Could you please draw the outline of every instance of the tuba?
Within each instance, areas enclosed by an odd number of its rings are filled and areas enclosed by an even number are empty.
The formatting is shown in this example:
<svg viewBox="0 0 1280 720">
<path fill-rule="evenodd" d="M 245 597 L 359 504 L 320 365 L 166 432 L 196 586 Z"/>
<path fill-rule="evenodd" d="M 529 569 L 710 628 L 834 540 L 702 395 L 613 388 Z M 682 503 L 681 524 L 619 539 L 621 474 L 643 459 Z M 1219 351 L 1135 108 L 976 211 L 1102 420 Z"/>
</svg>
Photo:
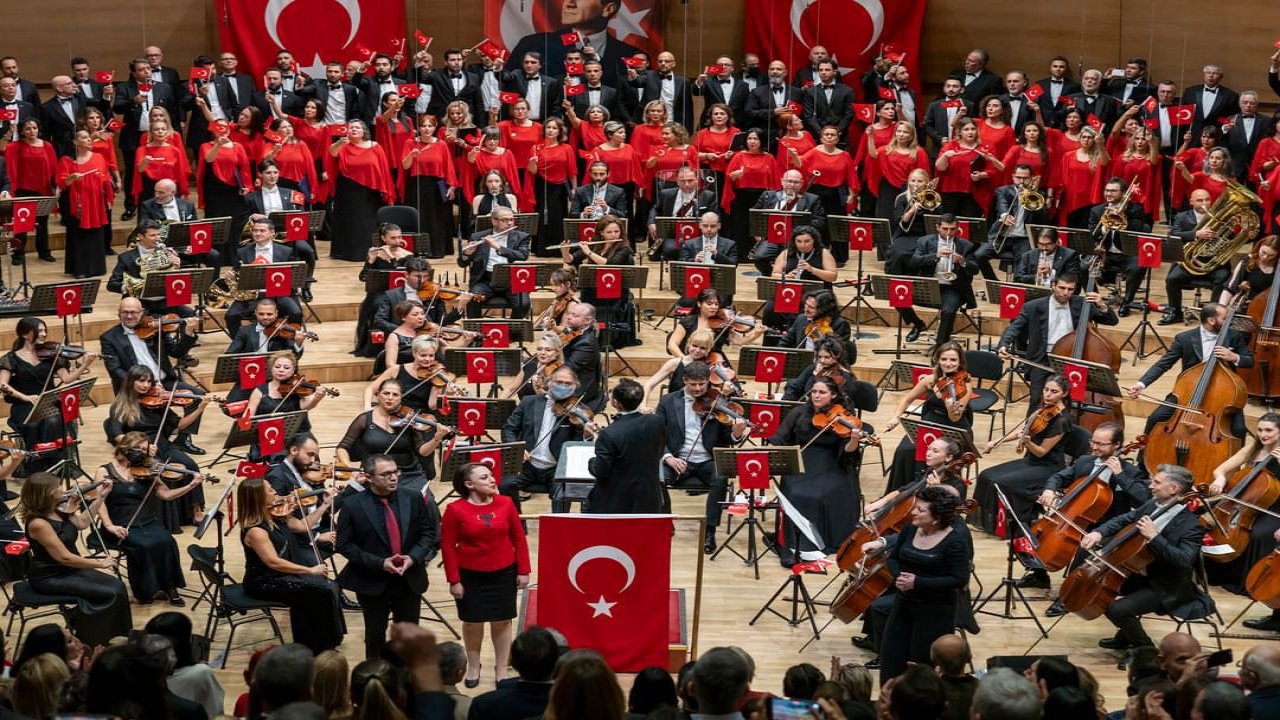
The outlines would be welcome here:
<svg viewBox="0 0 1280 720">
<path fill-rule="evenodd" d="M 1213 237 L 1206 240 L 1194 239 L 1184 245 L 1184 259 L 1178 264 L 1191 275 L 1203 276 L 1229 262 L 1238 251 L 1258 234 L 1260 225 L 1258 217 L 1250 205 L 1261 202 L 1260 198 L 1251 191 L 1231 179 L 1224 191 L 1195 229 L 1207 228 L 1213 231 Z"/>
<path fill-rule="evenodd" d="M 167 247 L 163 242 L 158 242 L 153 250 L 145 260 L 139 259 L 140 276 L 124 275 L 122 282 L 123 295 L 130 297 L 140 297 L 146 283 L 148 273 L 172 269 L 174 266 Z"/>
</svg>

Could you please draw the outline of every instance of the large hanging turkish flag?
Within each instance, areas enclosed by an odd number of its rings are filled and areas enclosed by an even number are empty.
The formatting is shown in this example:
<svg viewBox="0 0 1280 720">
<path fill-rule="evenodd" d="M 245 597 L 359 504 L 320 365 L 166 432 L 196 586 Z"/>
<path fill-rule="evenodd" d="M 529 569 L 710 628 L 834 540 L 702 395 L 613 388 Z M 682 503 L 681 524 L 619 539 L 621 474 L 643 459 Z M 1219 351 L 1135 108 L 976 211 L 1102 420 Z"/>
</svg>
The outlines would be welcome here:
<svg viewBox="0 0 1280 720">
<path fill-rule="evenodd" d="M 314 78 L 324 79 L 324 63 L 331 61 L 369 60 L 368 55 L 358 49 L 394 55 L 404 42 L 406 24 L 404 3 L 390 0 L 216 0 L 217 20 L 222 51 L 236 54 L 240 63 L 239 70 L 258 78 L 268 66 L 274 65 L 277 52 L 284 47 L 292 52 L 301 70 Z"/>
<path fill-rule="evenodd" d="M 571 647 L 596 649 L 616 672 L 635 672 L 652 665 L 665 666 L 668 653 L 668 596 L 670 585 L 670 546 L 673 520 L 668 516 L 615 516 L 543 515 L 539 524 L 538 595 L 551 601 L 539 604 L 537 623 L 563 632 Z"/>
<path fill-rule="evenodd" d="M 921 31 L 927 2 L 921 0 L 751 0 L 751 12 L 745 12 L 744 51 L 759 53 L 764 64 L 777 58 L 787 64 L 789 76 L 809 64 L 809 49 L 820 44 L 830 52 L 846 82 L 857 88 L 862 73 L 870 69 L 876 56 L 883 51 L 901 54 L 916 85 Z"/>
</svg>

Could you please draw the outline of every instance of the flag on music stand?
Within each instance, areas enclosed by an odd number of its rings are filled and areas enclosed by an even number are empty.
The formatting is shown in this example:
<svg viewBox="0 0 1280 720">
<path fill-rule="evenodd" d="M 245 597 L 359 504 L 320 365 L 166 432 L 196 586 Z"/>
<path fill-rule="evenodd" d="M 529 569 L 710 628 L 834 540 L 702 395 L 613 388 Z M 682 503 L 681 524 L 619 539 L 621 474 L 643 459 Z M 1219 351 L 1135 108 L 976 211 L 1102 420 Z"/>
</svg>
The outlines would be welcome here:
<svg viewBox="0 0 1280 720">
<path fill-rule="evenodd" d="M 783 314 L 794 314 L 800 312 L 801 300 L 803 287 L 800 283 L 780 282 L 775 286 L 774 303 L 774 311 Z"/>
<path fill-rule="evenodd" d="M 82 288 L 79 284 L 61 287 L 56 289 L 56 304 L 57 317 L 61 318 L 70 316 L 79 315 L 82 311 Z"/>
<path fill-rule="evenodd" d="M 696 298 L 699 292 L 706 288 L 711 286 L 711 270 L 707 267 L 685 267 L 685 277 L 684 296 L 688 298 Z"/>
<path fill-rule="evenodd" d="M 288 217 L 285 230 L 285 240 L 290 242 L 304 240 L 308 239 L 309 233 L 309 214 L 305 213 L 291 214 Z"/>
<path fill-rule="evenodd" d="M 490 352 L 478 352 L 467 355 L 466 377 L 469 383 L 475 384 L 492 383 L 497 381 L 494 353 Z"/>
<path fill-rule="evenodd" d="M 240 358 L 238 363 L 239 377 L 239 383 L 242 389 L 249 390 L 257 387 L 266 381 L 266 364 L 265 355 L 256 355 L 258 356 Z"/>
<path fill-rule="evenodd" d="M 920 461 L 925 461 L 928 446 L 934 441 L 944 436 L 943 432 L 939 429 L 928 427 L 923 425 L 919 425 L 917 431 L 915 446 L 915 460 Z"/>
<path fill-rule="evenodd" d="M 485 434 L 487 422 L 487 406 L 485 402 L 460 400 L 457 403 L 458 433 L 468 437 L 473 437 Z"/>
<path fill-rule="evenodd" d="M 755 374 L 758 381 L 766 383 L 777 383 L 782 381 L 786 357 L 784 353 L 765 351 L 758 351 L 757 356 Z"/>
<path fill-rule="evenodd" d="M 165 285 L 166 305 L 171 306 L 189 305 L 192 300 L 192 276 L 188 273 L 165 276 Z"/>
<path fill-rule="evenodd" d="M 207 222 L 201 222 L 199 223 L 193 223 L 188 227 L 189 245 L 189 252 L 193 255 L 205 254 L 211 251 L 212 245 L 212 224 Z"/>
<path fill-rule="evenodd" d="M 285 448 L 284 427 L 284 418 L 272 418 L 259 420 L 257 428 L 259 451 L 263 457 L 274 455 L 284 452 Z"/>
<path fill-rule="evenodd" d="M 919 383 L 922 378 L 932 373 L 934 368 L 928 367 L 911 367 L 911 381 L 913 386 Z"/>
<path fill-rule="evenodd" d="M 504 323 L 486 323 L 481 325 L 482 347 L 499 349 L 510 347 L 510 329 L 508 325 Z"/>
<path fill-rule="evenodd" d="M 622 294 L 622 282 L 621 271 L 616 269 L 597 269 L 596 273 L 597 293 L 597 298 L 604 300 L 616 300 L 621 298 Z"/>
<path fill-rule="evenodd" d="M 1025 288 L 1007 287 L 1000 288 L 1000 310 L 999 317 L 1002 319 L 1011 320 L 1016 318 L 1020 313 L 1026 301 L 1026 293 Z"/>
<path fill-rule="evenodd" d="M 78 388 L 70 388 L 61 392 L 59 397 L 62 417 L 64 423 L 71 423 L 77 421 L 80 417 L 80 401 Z"/>
<path fill-rule="evenodd" d="M 37 202 L 33 200 L 14 200 L 11 205 L 12 217 L 12 232 L 17 234 L 35 231 L 37 215 Z"/>
<path fill-rule="evenodd" d="M 898 280 L 891 280 L 888 284 L 889 297 L 888 299 L 890 307 L 897 309 L 910 308 L 913 304 L 913 283 L 910 281 Z"/>
<path fill-rule="evenodd" d="M 499 448 L 490 448 L 486 449 L 478 449 L 471 452 L 468 457 L 469 462 L 482 464 L 488 466 L 495 476 L 500 475 L 502 470 L 502 450 Z"/>
<path fill-rule="evenodd" d="M 745 452 L 737 454 L 737 470 L 740 490 L 768 490 L 770 477 L 769 466 L 769 452 Z"/>
<path fill-rule="evenodd" d="M 532 293 L 536 288 L 536 270 L 528 266 L 522 266 L 509 268 L 509 275 L 511 288 L 511 292 L 516 293 Z"/>
<path fill-rule="evenodd" d="M 781 412 L 778 406 L 766 404 L 750 404 L 749 415 L 752 426 L 751 437 L 772 437 L 779 429 L 781 418 Z"/>
<path fill-rule="evenodd" d="M 849 247 L 851 251 L 870 251 L 874 249 L 874 236 L 872 223 L 865 221 L 848 221 L 848 229 Z"/>
<path fill-rule="evenodd" d="M 1139 239 L 1138 252 L 1138 264 L 1140 268 L 1159 268 L 1162 264 L 1162 246 L 1163 242 L 1161 238 L 1150 236 L 1144 236 Z"/>
<path fill-rule="evenodd" d="M 1063 373 L 1067 377 L 1069 384 L 1069 395 L 1072 400 L 1078 402 L 1084 402 L 1087 393 L 1088 371 L 1087 367 L 1072 363 L 1063 363 Z"/>
</svg>

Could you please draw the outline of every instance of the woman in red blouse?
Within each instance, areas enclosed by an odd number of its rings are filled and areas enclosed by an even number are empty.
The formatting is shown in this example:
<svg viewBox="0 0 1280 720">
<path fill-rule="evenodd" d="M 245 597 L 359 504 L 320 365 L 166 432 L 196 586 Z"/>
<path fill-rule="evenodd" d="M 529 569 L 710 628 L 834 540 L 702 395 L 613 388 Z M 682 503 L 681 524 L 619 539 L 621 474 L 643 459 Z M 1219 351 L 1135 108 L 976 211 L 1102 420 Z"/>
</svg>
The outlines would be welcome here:
<svg viewBox="0 0 1280 720">
<path fill-rule="evenodd" d="M 879 185 L 877 189 L 877 202 L 876 217 L 892 218 L 894 206 L 897 196 L 905 190 L 908 178 L 912 170 L 918 169 L 928 171 L 929 163 L 926 151 L 919 146 L 914 125 L 907 121 L 899 121 L 897 125 L 893 138 L 888 144 L 878 148 L 872 146 L 869 139 L 867 151 L 871 159 L 876 162 Z"/>
<path fill-rule="evenodd" d="M 440 127 L 437 131 L 437 136 L 446 143 L 453 153 L 453 162 L 463 191 L 454 194 L 459 214 L 458 227 L 460 231 L 472 226 L 471 197 L 467 191 L 468 186 L 474 190 L 474 181 L 467 178 L 468 165 L 467 156 L 471 149 L 479 144 L 481 132 L 474 124 L 470 105 L 463 101 L 454 101 L 446 105 L 444 117 L 440 119 Z"/>
<path fill-rule="evenodd" d="M 176 146 L 171 142 L 172 130 L 166 122 L 157 120 L 151 122 L 146 144 L 138 148 L 135 155 L 135 171 L 130 192 L 134 198 L 135 207 L 153 197 L 156 183 L 165 178 L 177 183 L 179 195 L 185 197 L 189 191 L 190 168 L 185 149 L 180 145 Z"/>
<path fill-rule="evenodd" d="M 873 136 L 876 148 L 889 143 L 892 138 L 898 121 L 895 101 L 882 99 L 876 102 L 876 121 L 865 128 L 864 132 L 857 135 L 856 145 L 850 145 L 860 180 L 859 202 L 856 206 L 861 206 L 862 201 L 873 202 L 874 198 L 872 194 L 879 184 L 876 163 L 870 160 L 867 154 L 867 135 Z M 852 123 L 850 129 L 852 138 L 852 127 L 858 123 Z"/>
<path fill-rule="evenodd" d="M 999 160 L 983 149 L 978 136 L 978 126 L 973 119 L 965 117 L 958 120 L 955 139 L 943 145 L 935 163 L 939 182 L 937 190 L 943 195 L 942 212 L 964 217 L 986 217 L 994 195 L 994 183 L 991 178 L 996 177 L 1003 168 Z"/>
<path fill-rule="evenodd" d="M 979 104 L 980 116 L 977 120 L 980 141 L 995 158 L 1002 158 L 1015 141 L 1014 131 L 1009 122 L 1010 109 L 999 97 L 989 96 Z"/>
<path fill-rule="evenodd" d="M 1136 178 L 1146 221 L 1150 224 L 1158 219 L 1163 195 L 1163 188 L 1161 168 L 1162 159 L 1157 146 L 1152 140 L 1152 133 L 1144 127 L 1138 126 L 1129 138 L 1127 147 L 1114 163 L 1110 174 L 1121 178 L 1127 187 Z"/>
<path fill-rule="evenodd" d="M 1102 201 L 1102 189 L 1107 176 L 1106 169 L 1110 162 L 1098 132 L 1089 126 L 1080 131 L 1079 146 L 1076 150 L 1064 154 L 1058 176 L 1058 183 L 1061 188 L 1058 224 L 1062 226 L 1081 228 L 1087 228 L 1090 209 Z"/>
<path fill-rule="evenodd" d="M 316 157 L 312 152 L 310 146 L 295 135 L 295 121 L 286 117 L 275 121 L 274 131 L 280 135 L 280 141 L 264 146 L 264 161 L 273 161 L 280 171 L 279 185 L 302 193 L 308 198 L 312 198 L 319 185 Z"/>
<path fill-rule="evenodd" d="M 93 140 L 88 130 L 78 129 L 74 137 L 75 155 L 61 158 L 57 164 L 57 187 L 64 191 L 67 198 L 63 206 L 67 223 L 65 273 L 79 279 L 106 274 L 105 248 L 108 241 L 103 238 L 111 232 L 108 210 L 115 200 L 108 165 L 92 150 Z"/>
<path fill-rule="evenodd" d="M 778 139 L 776 154 L 779 177 L 789 169 L 801 169 L 802 165 L 801 157 L 817 145 L 811 135 L 805 128 L 803 120 L 800 116 L 788 113 L 784 113 L 779 116 L 780 125 L 786 128 L 785 134 Z"/>
<path fill-rule="evenodd" d="M 8 143 L 5 149 L 5 164 L 11 190 L 14 197 L 50 197 L 54 195 L 54 183 L 58 163 L 52 144 L 41 139 L 39 123 L 34 119 L 26 119 L 19 128 L 19 139 Z M 37 252 L 41 260 L 54 261 L 48 243 L 48 216 L 37 217 L 35 229 Z M 20 261 L 26 249 L 27 233 L 15 234 L 16 249 L 14 253 L 15 261 Z M 65 212 L 65 204 L 59 205 Z"/>
<path fill-rule="evenodd" d="M 610 121 L 605 123 L 606 141 L 597 147 L 588 154 L 585 171 L 580 183 L 590 183 L 589 170 L 590 164 L 598 160 L 609 165 L 609 183 L 617 186 L 624 190 L 628 207 L 635 209 L 633 216 L 637 218 L 648 217 L 640 214 L 637 204 L 644 193 L 643 176 L 639 155 L 635 147 L 626 142 L 627 128 L 622 122 Z M 643 232 L 637 229 L 645 224 L 643 222 L 630 223 L 630 234 L 632 241 L 643 236 Z"/>
<path fill-rule="evenodd" d="M 255 106 L 250 105 L 241 109 L 237 116 L 231 132 L 231 139 L 243 147 L 252 167 L 257 167 L 261 162 L 264 151 L 264 140 L 262 131 L 264 127 L 264 120 L 262 112 Z"/>
<path fill-rule="evenodd" d="M 1225 147 L 1218 146 L 1208 150 L 1201 168 L 1192 173 L 1185 162 L 1175 159 L 1174 170 L 1180 174 L 1183 181 L 1188 185 L 1187 195 L 1201 188 L 1209 193 L 1211 204 L 1215 202 L 1232 180 L 1230 153 Z"/>
<path fill-rule="evenodd" d="M 671 122 L 664 125 L 661 132 L 662 145 L 652 146 L 649 154 L 643 161 L 647 179 L 646 186 L 646 197 L 656 198 L 661 190 L 674 187 L 675 170 L 687 166 L 697 168 L 699 164 L 697 148 L 689 142 L 688 131 L 678 123 Z M 638 210 L 637 215 L 642 216 Z"/>
<path fill-rule="evenodd" d="M 1037 121 L 1029 121 L 1024 125 L 1017 142 L 1006 152 L 1002 159 L 1004 170 L 1002 184 L 1012 184 L 1012 171 L 1018 164 L 1028 164 L 1032 169 L 1032 176 L 1041 178 L 1038 187 L 1046 191 L 1053 186 L 1052 169 L 1052 155 L 1046 139 L 1044 126 Z"/>
<path fill-rule="evenodd" d="M 329 131 L 324 121 L 325 111 L 324 102 L 313 98 L 308 100 L 304 106 L 302 121 L 294 121 L 292 129 L 294 135 L 305 145 L 315 161 L 316 182 L 308 193 L 312 207 L 322 205 L 328 198 L 331 190 L 328 173 L 323 162 L 331 139 Z"/>
<path fill-rule="evenodd" d="M 741 247 L 750 236 L 749 225 L 749 209 L 753 207 L 765 191 L 779 188 L 781 174 L 778 170 L 776 160 L 765 151 L 764 132 L 756 127 L 746 130 L 745 150 L 734 154 L 727 167 L 726 180 L 721 207 L 729 214 L 727 236 Z"/>
<path fill-rule="evenodd" d="M 714 192 L 719 196 L 723 194 L 725 183 L 725 175 L 728 165 L 734 154 L 731 147 L 736 131 L 732 124 L 732 111 L 725 103 L 717 103 L 712 105 L 709 111 L 710 125 L 698 131 L 694 138 L 693 143 L 697 151 L 700 165 L 703 170 L 700 174 L 705 178 L 709 172 L 715 179 Z"/>
<path fill-rule="evenodd" d="M 1136 117 L 1138 112 L 1143 109 L 1141 105 L 1136 104 L 1128 107 L 1113 125 L 1107 138 L 1106 149 L 1111 158 L 1116 158 L 1123 154 L 1129 146 L 1129 142 L 1138 129 L 1142 127 L 1140 120 Z"/>
<path fill-rule="evenodd" d="M 466 463 L 458 469 L 453 479 L 453 488 L 460 498 L 446 506 L 441 522 L 441 552 L 450 593 L 455 599 L 459 618 L 463 624 L 463 638 L 468 660 L 465 684 L 468 689 L 478 687 L 481 672 L 480 655 L 485 623 L 489 624 L 494 653 L 495 678 L 498 682 L 504 679 L 508 663 L 512 638 L 512 620 L 516 615 L 517 593 L 527 587 L 531 570 L 526 540 L 517 509 L 511 499 L 498 493 L 498 483 L 489 467 L 482 463 Z"/>
<path fill-rule="evenodd" d="M 116 189 L 122 188 L 121 175 L 118 168 L 114 139 L 116 135 L 107 128 L 106 121 L 101 111 L 96 108 L 91 107 L 85 109 L 77 119 L 77 128 L 86 129 L 90 134 L 92 141 L 92 151 L 101 157 L 110 170 L 112 186 Z M 178 138 L 178 145 L 181 149 L 181 138 Z"/>
<path fill-rule="evenodd" d="M 367 126 L 360 119 L 348 122 L 348 132 L 336 140 L 329 148 L 327 161 L 334 184 L 330 256 L 339 259 L 363 262 L 371 246 L 377 209 L 394 201 L 394 188 L 385 149 L 370 138 Z"/>
<path fill-rule="evenodd" d="M 1270 175 L 1272 170 L 1280 165 L 1280 123 L 1276 123 L 1273 127 L 1273 134 L 1260 140 L 1256 150 L 1248 172 L 1248 180 L 1252 182 L 1260 182 Z"/>
<path fill-rule="evenodd" d="M 1170 170 L 1170 186 L 1171 204 L 1175 211 L 1183 211 L 1190 208 L 1189 199 L 1191 189 L 1187 175 L 1191 170 L 1202 170 L 1205 165 L 1208 153 L 1214 148 L 1222 145 L 1223 137 L 1220 128 L 1214 125 L 1206 125 L 1200 130 L 1200 147 L 1191 147 L 1192 135 L 1191 130 L 1185 131 L 1181 145 L 1173 157 L 1173 166 Z M 1178 167 L 1181 162 L 1183 169 Z"/>
<path fill-rule="evenodd" d="M 462 167 L 462 181 L 467 200 L 470 205 L 479 190 L 480 180 L 491 171 L 497 170 L 506 181 L 518 199 L 520 207 L 517 211 L 531 207 L 533 202 L 531 193 L 526 194 L 527 189 L 521 182 L 513 151 L 501 146 L 500 131 L 495 127 L 489 127 L 481 131 L 481 138 L 478 146 L 472 147 L 467 154 L 467 161 Z"/>
<path fill-rule="evenodd" d="M 660 100 L 654 100 L 646 104 L 643 110 L 644 124 L 635 126 L 632 132 L 630 142 L 635 148 L 639 156 L 646 159 L 652 156 L 654 148 L 659 147 L 665 144 L 662 138 L 662 130 L 668 122 L 668 116 L 666 107 Z"/>
<path fill-rule="evenodd" d="M 567 212 L 569 199 L 576 185 L 576 154 L 567 141 L 569 133 L 563 120 L 553 117 L 540 126 L 543 131 L 543 143 L 533 147 L 531 156 L 527 164 L 529 182 L 533 188 L 536 207 L 539 213 L 539 230 L 533 241 L 533 253 L 540 257 L 550 257 L 556 255 L 546 247 L 563 243 L 563 221 Z"/>
<path fill-rule="evenodd" d="M 500 132 L 500 144 L 511 151 L 513 156 L 522 186 L 528 183 L 527 173 L 528 163 L 533 153 L 534 146 L 543 142 L 543 130 L 542 123 L 533 121 L 528 118 L 530 107 L 528 101 L 523 98 L 511 106 L 511 119 L 501 121 L 497 124 Z"/>
<path fill-rule="evenodd" d="M 1083 114 L 1078 108 L 1071 107 L 1062 116 L 1063 129 L 1050 128 L 1046 129 L 1051 156 L 1052 167 L 1056 170 L 1060 164 L 1060 158 L 1079 147 L 1079 134 L 1086 127 Z"/>
<path fill-rule="evenodd" d="M 375 139 L 387 155 L 393 183 L 398 184 L 400 173 L 400 164 L 394 160 L 404 157 L 406 148 L 415 137 L 415 123 L 412 113 L 403 113 L 404 99 L 394 92 L 386 92 L 380 100 L 381 113 L 375 119 Z"/>
<path fill-rule="evenodd" d="M 606 138 L 604 126 L 610 119 L 610 113 L 606 108 L 600 105 L 591 105 L 586 110 L 584 118 L 579 118 L 576 113 L 571 102 L 565 101 L 564 106 L 567 120 L 571 127 L 569 143 L 577 153 L 589 151 L 605 142 Z"/>
<path fill-rule="evenodd" d="M 439 259 L 450 253 L 452 240 L 456 234 L 453 221 L 452 204 L 459 183 L 453 161 L 453 155 L 448 143 L 437 138 L 437 122 L 434 116 L 424 114 L 419 122 L 417 139 L 407 145 L 400 161 L 399 194 L 403 202 L 418 210 L 419 228 L 427 232 L 428 256 L 433 259 Z"/>
<path fill-rule="evenodd" d="M 148 111 L 148 128 L 153 123 L 158 122 L 162 122 L 171 129 L 168 139 L 170 143 L 179 148 L 184 148 L 183 139 L 180 134 L 176 132 L 172 132 L 173 125 L 173 121 L 167 109 L 162 106 L 157 106 Z M 140 145 L 149 144 L 149 129 L 140 136 Z"/>
</svg>

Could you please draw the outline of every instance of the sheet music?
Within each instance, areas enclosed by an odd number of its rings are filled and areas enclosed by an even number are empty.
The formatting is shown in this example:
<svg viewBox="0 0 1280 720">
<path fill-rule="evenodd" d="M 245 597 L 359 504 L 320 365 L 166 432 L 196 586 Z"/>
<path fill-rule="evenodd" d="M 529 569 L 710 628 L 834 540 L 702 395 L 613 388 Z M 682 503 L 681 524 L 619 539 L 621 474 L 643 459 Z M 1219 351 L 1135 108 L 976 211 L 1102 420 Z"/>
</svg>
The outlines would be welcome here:
<svg viewBox="0 0 1280 720">
<path fill-rule="evenodd" d="M 594 481 L 594 476 L 588 471 L 588 463 L 595 455 L 594 444 L 567 444 L 563 447 L 562 470 L 558 479 Z"/>
</svg>

